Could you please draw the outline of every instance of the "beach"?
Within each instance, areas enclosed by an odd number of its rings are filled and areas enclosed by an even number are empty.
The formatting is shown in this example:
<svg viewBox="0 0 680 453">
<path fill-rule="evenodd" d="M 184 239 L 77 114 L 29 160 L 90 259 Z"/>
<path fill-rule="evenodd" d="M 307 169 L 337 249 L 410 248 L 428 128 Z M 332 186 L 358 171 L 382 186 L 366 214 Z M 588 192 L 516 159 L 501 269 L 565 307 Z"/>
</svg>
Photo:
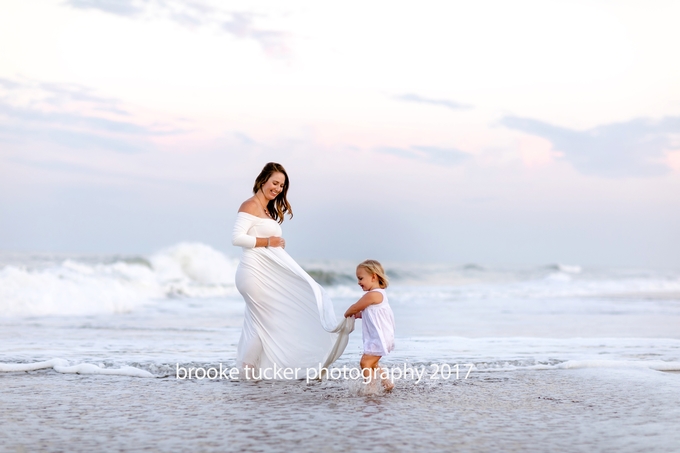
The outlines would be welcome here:
<svg viewBox="0 0 680 453">
<path fill-rule="evenodd" d="M 680 65 L 674 55 L 680 41 L 680 1 L 465 1 L 373 2 L 166 0 L 1 0 L 0 17 L 0 452 L 247 452 L 680 453 Z M 365 382 L 360 367 L 377 365 L 382 375 Z"/>
<path fill-rule="evenodd" d="M 2 451 L 313 451 L 332 452 L 355 451 L 523 451 L 584 452 L 601 451 L 638 452 L 642 451 L 675 452 L 680 438 L 676 423 L 680 420 L 680 375 L 646 370 L 619 370 L 604 372 L 584 369 L 564 371 L 478 373 L 465 380 L 399 385 L 390 395 L 358 396 L 339 383 L 179 381 L 172 378 L 150 379 L 104 376 L 61 375 L 52 371 L 31 372 L 25 375 L 1 374 L 2 407 Z"/>
<path fill-rule="evenodd" d="M 563 265 L 506 268 L 480 265 L 394 263 L 387 267 L 393 281 L 388 290 L 397 325 L 397 348 L 380 362 L 395 376 L 395 390 L 389 393 L 340 374 L 340 370 L 356 369 L 361 353 L 360 323 L 329 379 L 264 380 L 182 377 L 177 369 L 236 368 L 235 356 L 243 317 L 243 302 L 232 283 L 237 259 L 201 245 L 184 244 L 149 256 L 3 256 L 0 289 L 3 293 L 0 322 L 0 451 L 438 451 L 674 452 L 680 441 L 680 337 L 676 331 L 680 321 L 680 274 L 648 269 L 594 269 Z M 340 261 L 310 262 L 301 263 L 325 286 L 339 314 L 362 294 L 351 280 L 351 265 Z M 403 378 L 405 369 L 417 371 Z"/>
</svg>

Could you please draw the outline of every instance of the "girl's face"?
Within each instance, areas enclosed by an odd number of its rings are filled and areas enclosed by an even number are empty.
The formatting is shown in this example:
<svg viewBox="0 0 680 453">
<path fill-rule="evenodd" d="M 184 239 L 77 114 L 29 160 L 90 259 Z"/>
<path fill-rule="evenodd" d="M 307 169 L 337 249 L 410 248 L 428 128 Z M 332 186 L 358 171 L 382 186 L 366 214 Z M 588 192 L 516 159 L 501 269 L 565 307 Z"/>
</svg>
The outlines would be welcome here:
<svg viewBox="0 0 680 453">
<path fill-rule="evenodd" d="M 359 285 L 364 291 L 368 291 L 379 287 L 377 275 L 369 273 L 364 267 L 358 267 L 356 273 Z"/>
<path fill-rule="evenodd" d="M 274 200 L 279 194 L 283 189 L 284 184 L 286 179 L 284 174 L 280 172 L 274 172 L 261 188 L 262 192 L 267 200 Z"/>
</svg>

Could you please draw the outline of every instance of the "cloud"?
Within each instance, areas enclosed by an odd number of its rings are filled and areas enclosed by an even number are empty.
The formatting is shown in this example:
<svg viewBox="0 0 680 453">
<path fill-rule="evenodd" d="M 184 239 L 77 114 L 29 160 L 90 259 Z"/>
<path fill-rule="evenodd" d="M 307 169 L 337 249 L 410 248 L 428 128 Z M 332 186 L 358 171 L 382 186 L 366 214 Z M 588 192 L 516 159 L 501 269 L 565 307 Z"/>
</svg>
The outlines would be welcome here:
<svg viewBox="0 0 680 453">
<path fill-rule="evenodd" d="M 253 22 L 254 14 L 248 13 L 232 13 L 232 18 L 222 24 L 223 29 L 237 38 L 250 38 L 256 41 L 269 56 L 288 56 L 291 52 L 286 40 L 291 34 L 279 31 L 259 29 L 253 26 Z"/>
<path fill-rule="evenodd" d="M 672 147 L 671 134 L 680 134 L 680 117 L 666 117 L 660 120 L 653 120 L 645 118 L 634 119 L 627 122 L 602 125 L 585 131 L 572 130 L 529 118 L 507 116 L 500 121 L 504 126 L 544 138 L 551 142 L 555 150 L 562 152 L 566 160 L 582 173 L 612 177 L 641 176 L 654 176 L 666 173 L 670 170 L 664 160 L 666 150 Z"/>
<path fill-rule="evenodd" d="M 237 12 L 218 9 L 197 1 L 187 0 L 168 1 L 164 0 L 67 0 L 66 4 L 74 8 L 86 10 L 93 9 L 129 18 L 146 17 L 150 18 L 165 17 L 181 26 L 190 28 L 205 27 L 213 27 L 238 39 L 252 40 L 258 43 L 267 56 L 279 58 L 285 58 L 290 56 L 291 50 L 288 42 L 292 35 L 287 32 L 263 28 L 255 25 L 256 19 L 267 17 L 263 14 L 258 14 L 250 12 Z"/>
<path fill-rule="evenodd" d="M 0 142 L 30 140 L 38 140 L 58 145 L 72 149 L 86 149 L 97 148 L 124 153 L 136 153 L 144 151 L 147 148 L 146 143 L 142 143 L 138 140 L 131 140 L 127 138 L 118 138 L 106 136 L 85 131 L 69 130 L 50 127 L 6 127 L 0 125 Z"/>
<path fill-rule="evenodd" d="M 146 127 L 129 122 L 117 121 L 99 117 L 62 112 L 46 112 L 33 108 L 18 108 L 7 104 L 0 101 L 0 116 L 4 116 L 14 120 L 37 123 L 46 123 L 54 125 L 59 125 L 79 127 L 117 133 L 121 133 L 137 135 L 149 135 L 154 133 Z"/>
<path fill-rule="evenodd" d="M 131 0 L 69 0 L 65 3 L 77 9 L 96 9 L 105 12 L 128 17 L 138 15 L 143 12 L 143 8 L 134 4 L 138 2 Z"/>
<path fill-rule="evenodd" d="M 56 171 L 78 175 L 102 177 L 132 182 L 143 183 L 150 183 L 176 187 L 180 185 L 184 187 L 214 187 L 214 184 L 203 181 L 189 181 L 183 180 L 180 182 L 177 178 L 159 177 L 155 177 L 145 173 L 131 173 L 99 168 L 95 166 L 60 160 L 47 159 L 37 160 L 21 157 L 10 157 L 7 161 L 29 167 L 51 171 Z"/>
<path fill-rule="evenodd" d="M 473 108 L 473 106 L 456 102 L 455 101 L 439 99 L 433 99 L 425 98 L 415 94 L 405 94 L 403 95 L 394 96 L 394 99 L 402 101 L 412 102 L 423 103 L 442 106 L 448 108 L 452 110 L 460 110 L 469 109 Z"/>
<path fill-rule="evenodd" d="M 256 141 L 246 134 L 241 132 L 232 132 L 232 136 L 236 138 L 239 143 L 245 145 L 257 145 Z"/>
<path fill-rule="evenodd" d="M 460 164 L 470 158 L 470 154 L 466 153 L 454 148 L 443 148 L 427 146 L 412 146 L 408 148 L 383 147 L 376 149 L 376 151 L 404 158 L 442 166 L 455 166 Z"/>
<path fill-rule="evenodd" d="M 148 138 L 172 134 L 180 134 L 182 130 L 170 127 L 159 127 L 142 125 L 130 120 L 130 114 L 119 106 L 119 100 L 95 96 L 87 88 L 76 85 L 67 85 L 21 81 L 2 80 L 0 82 L 0 141 L 6 143 L 16 143 L 37 140 L 61 145 L 70 148 L 82 148 L 95 147 L 124 153 L 139 152 L 149 148 Z"/>
<path fill-rule="evenodd" d="M 0 78 L 0 86 L 7 89 L 12 89 L 16 88 L 20 86 L 21 85 L 15 82 L 4 78 Z"/>
<path fill-rule="evenodd" d="M 37 85 L 43 92 L 49 96 L 44 100 L 53 105 L 62 105 L 70 101 L 80 101 L 94 104 L 96 110 L 112 112 L 121 115 L 128 115 L 129 113 L 121 108 L 118 100 L 110 98 L 105 98 L 98 96 L 92 94 L 88 88 L 73 84 L 41 83 Z M 21 85 L 15 84 L 14 88 L 21 88 Z"/>
</svg>

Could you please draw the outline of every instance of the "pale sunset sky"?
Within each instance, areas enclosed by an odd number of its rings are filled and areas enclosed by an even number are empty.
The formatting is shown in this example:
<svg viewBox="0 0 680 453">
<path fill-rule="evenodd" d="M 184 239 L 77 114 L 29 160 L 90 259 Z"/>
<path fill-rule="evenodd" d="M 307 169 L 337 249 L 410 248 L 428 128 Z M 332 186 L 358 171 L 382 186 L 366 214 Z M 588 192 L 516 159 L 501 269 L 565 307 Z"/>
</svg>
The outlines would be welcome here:
<svg viewBox="0 0 680 453">
<path fill-rule="evenodd" d="M 236 257 L 230 234 L 239 204 L 251 195 L 253 180 L 267 161 L 282 162 L 291 177 L 290 199 L 296 216 L 282 225 L 290 253 L 296 258 L 361 260 L 367 258 L 420 262 L 536 264 L 561 263 L 587 265 L 680 268 L 680 27 L 680 1 L 385 1 L 29 0 L 3 0 L 0 6 L 0 251 L 147 253 L 185 240 L 205 243 Z"/>
</svg>

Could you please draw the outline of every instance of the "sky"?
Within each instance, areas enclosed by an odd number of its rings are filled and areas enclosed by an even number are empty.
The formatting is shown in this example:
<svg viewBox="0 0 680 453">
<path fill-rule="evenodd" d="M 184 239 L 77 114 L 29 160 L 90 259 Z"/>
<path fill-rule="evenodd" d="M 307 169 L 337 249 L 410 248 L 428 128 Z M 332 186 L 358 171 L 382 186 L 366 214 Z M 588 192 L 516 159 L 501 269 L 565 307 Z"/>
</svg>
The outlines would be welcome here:
<svg viewBox="0 0 680 453">
<path fill-rule="evenodd" d="M 680 60 L 678 56 L 680 3 L 673 1 L 465 1 L 374 2 L 151 0 L 4 0 L 0 6 L 0 251 L 147 253 L 184 241 L 202 242 L 236 257 L 239 252 L 231 244 L 231 230 L 239 204 L 250 196 L 254 179 L 267 161 L 280 162 L 288 170 L 294 218 L 282 224 L 289 251 L 296 258 L 499 264 L 574 264 L 592 266 L 680 268 Z"/>
</svg>

